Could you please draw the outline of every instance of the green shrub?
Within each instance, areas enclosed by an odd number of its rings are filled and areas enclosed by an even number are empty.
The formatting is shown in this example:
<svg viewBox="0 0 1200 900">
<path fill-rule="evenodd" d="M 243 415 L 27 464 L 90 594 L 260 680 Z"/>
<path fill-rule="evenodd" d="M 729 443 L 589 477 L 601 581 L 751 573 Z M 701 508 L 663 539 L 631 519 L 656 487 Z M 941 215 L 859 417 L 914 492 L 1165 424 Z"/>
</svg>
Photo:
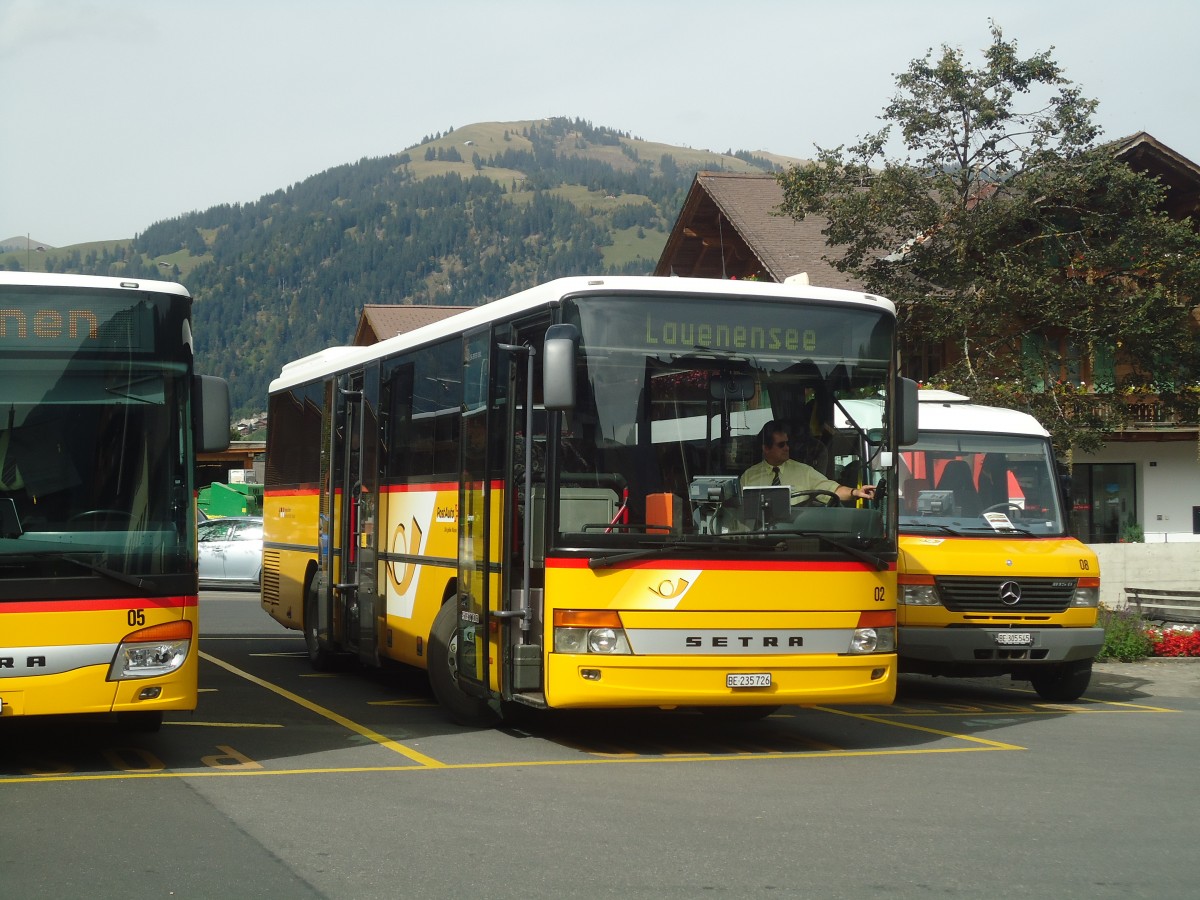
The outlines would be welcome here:
<svg viewBox="0 0 1200 900">
<path fill-rule="evenodd" d="M 1152 642 L 1146 632 L 1145 622 L 1137 612 L 1128 608 L 1117 610 L 1101 607 L 1099 613 L 1099 622 L 1105 633 L 1105 641 L 1098 659 L 1131 662 L 1149 657 L 1153 650 Z"/>
</svg>

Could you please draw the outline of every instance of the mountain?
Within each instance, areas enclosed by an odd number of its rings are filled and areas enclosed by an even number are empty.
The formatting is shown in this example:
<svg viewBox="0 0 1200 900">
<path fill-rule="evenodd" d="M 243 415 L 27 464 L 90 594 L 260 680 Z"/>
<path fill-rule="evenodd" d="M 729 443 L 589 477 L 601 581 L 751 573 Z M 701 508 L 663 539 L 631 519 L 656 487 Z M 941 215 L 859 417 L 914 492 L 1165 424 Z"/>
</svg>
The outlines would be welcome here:
<svg viewBox="0 0 1200 900">
<path fill-rule="evenodd" d="M 32 251 L 43 252 L 49 249 L 55 249 L 50 245 L 30 238 L 24 235 L 20 235 L 0 240 L 0 253 L 11 252 L 21 252 Z"/>
<path fill-rule="evenodd" d="M 700 151 L 652 142 L 577 119 L 477 124 L 434 135 L 398 154 L 339 166 L 249 203 L 219 206 L 153 224 L 130 242 L 105 242 L 39 254 L 42 269 L 182 280 L 194 294 L 198 370 L 228 378 L 236 414 L 264 410 L 268 384 L 285 362 L 352 339 L 364 304 L 478 305 L 555 277 L 576 274 L 635 274 L 652 272 L 696 170 L 775 171 L 795 160 L 764 153 Z M 24 252 L 0 256 L 0 265 L 25 265 Z"/>
</svg>

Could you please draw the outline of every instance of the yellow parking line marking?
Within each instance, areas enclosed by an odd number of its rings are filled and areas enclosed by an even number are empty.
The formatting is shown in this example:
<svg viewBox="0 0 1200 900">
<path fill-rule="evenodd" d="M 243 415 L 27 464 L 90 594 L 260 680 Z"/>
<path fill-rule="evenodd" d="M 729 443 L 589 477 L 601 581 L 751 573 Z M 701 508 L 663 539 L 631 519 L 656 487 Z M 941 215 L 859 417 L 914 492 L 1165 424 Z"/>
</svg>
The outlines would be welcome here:
<svg viewBox="0 0 1200 900">
<path fill-rule="evenodd" d="M 38 782 L 97 781 L 125 779 L 281 776 L 294 775 L 448 771 L 476 769 L 529 768 L 582 765 L 629 765 L 695 763 L 750 763 L 769 760 L 809 761 L 833 758 L 902 756 L 988 752 L 1003 749 L 1021 750 L 1026 748 L 980 741 L 994 746 L 908 750 L 876 750 L 821 752 L 784 752 L 753 756 L 740 755 L 676 756 L 665 757 L 623 756 L 592 757 L 568 760 L 521 760 L 468 763 L 440 763 L 432 765 L 371 766 L 260 770 L 119 772 L 77 775 L 0 777 L 0 785 Z"/>
<path fill-rule="evenodd" d="M 406 747 L 387 737 L 281 687 L 270 683 L 206 653 L 201 652 L 201 657 L 242 678 L 267 689 L 364 737 L 425 767 L 434 768 L 445 767 L 444 763 Z"/>
</svg>

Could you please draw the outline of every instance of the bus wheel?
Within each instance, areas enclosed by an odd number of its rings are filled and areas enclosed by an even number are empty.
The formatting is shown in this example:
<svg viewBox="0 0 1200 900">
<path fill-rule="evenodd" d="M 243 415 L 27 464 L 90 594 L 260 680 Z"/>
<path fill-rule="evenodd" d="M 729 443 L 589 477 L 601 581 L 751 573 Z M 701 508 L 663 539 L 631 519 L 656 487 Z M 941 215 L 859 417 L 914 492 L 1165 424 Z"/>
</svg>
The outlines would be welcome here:
<svg viewBox="0 0 1200 900">
<path fill-rule="evenodd" d="M 1033 675 L 1030 679 L 1032 686 L 1042 699 L 1053 702 L 1072 702 L 1078 700 L 1085 692 L 1089 684 L 1092 671 L 1092 660 L 1081 660 L 1050 667 L 1046 672 Z"/>
<path fill-rule="evenodd" d="M 456 602 L 452 599 L 443 604 L 435 619 L 429 641 L 429 656 L 428 671 L 430 684 L 436 698 L 451 719 L 458 724 L 476 727 L 488 727 L 497 723 L 499 717 L 486 700 L 466 694 L 459 686 L 457 656 L 458 627 Z"/>
<path fill-rule="evenodd" d="M 315 582 L 310 582 L 305 596 L 304 619 L 304 633 L 307 652 L 311 666 L 318 671 L 327 671 L 333 667 L 334 654 L 327 642 L 321 640 L 319 633 L 319 607 L 317 590 Z"/>
</svg>

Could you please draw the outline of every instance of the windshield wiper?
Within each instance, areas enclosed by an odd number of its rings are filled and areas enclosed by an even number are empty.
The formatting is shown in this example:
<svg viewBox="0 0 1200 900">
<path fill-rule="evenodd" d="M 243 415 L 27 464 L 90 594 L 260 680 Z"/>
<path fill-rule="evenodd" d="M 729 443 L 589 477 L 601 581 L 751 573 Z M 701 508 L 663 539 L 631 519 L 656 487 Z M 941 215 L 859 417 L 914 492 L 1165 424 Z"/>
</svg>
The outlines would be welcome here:
<svg viewBox="0 0 1200 900">
<path fill-rule="evenodd" d="M 768 534 L 775 536 L 791 536 L 814 537 L 828 545 L 845 553 L 881 571 L 888 568 L 888 561 L 879 556 L 818 531 L 800 531 L 788 530 L 783 532 L 778 531 L 766 532 L 750 532 L 751 535 Z"/>
<path fill-rule="evenodd" d="M 105 566 L 56 551 L 0 557 L 2 564 L 16 563 L 65 562 L 99 575 L 148 593 L 156 590 L 156 584 L 149 580 L 123 573 Z"/>
<path fill-rule="evenodd" d="M 898 528 L 902 531 L 912 528 L 921 528 L 937 530 L 957 536 L 962 534 L 960 531 L 942 523 L 926 522 L 919 520 L 901 520 Z"/>
<path fill-rule="evenodd" d="M 588 561 L 589 568 L 594 569 L 611 567 L 624 562 L 640 559 L 666 555 L 677 550 L 690 549 L 710 550 L 719 545 L 723 549 L 738 547 L 750 549 L 764 549 L 765 545 L 780 544 L 778 532 L 769 535 L 773 540 L 769 542 L 757 541 L 753 543 L 728 541 L 693 541 L 681 540 L 603 556 L 590 557 Z M 735 534 L 739 539 L 748 536 L 767 536 L 767 533 L 760 532 L 750 533 L 743 532 Z"/>
</svg>

